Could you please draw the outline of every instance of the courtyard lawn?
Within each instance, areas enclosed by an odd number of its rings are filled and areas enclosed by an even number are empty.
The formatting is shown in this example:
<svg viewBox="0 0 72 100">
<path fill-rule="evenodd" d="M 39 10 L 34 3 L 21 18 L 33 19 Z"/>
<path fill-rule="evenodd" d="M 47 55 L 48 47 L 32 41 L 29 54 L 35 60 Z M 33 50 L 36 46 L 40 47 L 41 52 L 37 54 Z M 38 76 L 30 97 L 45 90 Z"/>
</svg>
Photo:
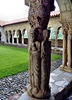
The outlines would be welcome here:
<svg viewBox="0 0 72 100">
<path fill-rule="evenodd" d="M 14 47 L 8 46 L 0 45 L 0 78 L 2 78 L 16 74 L 22 72 L 26 71 L 28 68 L 28 50 L 26 49 Z M 62 57 L 63 56 L 52 54 L 51 57 L 52 62 L 53 61 Z"/>
</svg>

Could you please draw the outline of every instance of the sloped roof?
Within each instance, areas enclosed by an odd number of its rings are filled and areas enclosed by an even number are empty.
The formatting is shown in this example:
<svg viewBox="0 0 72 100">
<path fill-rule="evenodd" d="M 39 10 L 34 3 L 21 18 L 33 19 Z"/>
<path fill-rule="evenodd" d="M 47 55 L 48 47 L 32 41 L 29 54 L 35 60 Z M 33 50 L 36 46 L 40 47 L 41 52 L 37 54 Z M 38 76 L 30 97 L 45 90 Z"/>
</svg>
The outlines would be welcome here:
<svg viewBox="0 0 72 100">
<path fill-rule="evenodd" d="M 1 20 L 0 21 L 0 26 L 3 26 L 6 22 Z"/>
<path fill-rule="evenodd" d="M 15 20 L 10 21 L 6 21 L 8 22 L 2 21 L 0 19 L 0 26 L 5 26 L 10 25 L 17 24 L 25 22 L 28 22 L 28 18 L 24 18 Z M 60 11 L 59 10 L 57 11 L 52 11 L 50 15 L 50 17 L 55 17 L 60 15 Z"/>
<path fill-rule="evenodd" d="M 9 25 L 21 23 L 26 22 L 28 22 L 28 18 L 24 18 L 20 19 L 9 21 L 4 24 L 4 26 Z"/>
</svg>

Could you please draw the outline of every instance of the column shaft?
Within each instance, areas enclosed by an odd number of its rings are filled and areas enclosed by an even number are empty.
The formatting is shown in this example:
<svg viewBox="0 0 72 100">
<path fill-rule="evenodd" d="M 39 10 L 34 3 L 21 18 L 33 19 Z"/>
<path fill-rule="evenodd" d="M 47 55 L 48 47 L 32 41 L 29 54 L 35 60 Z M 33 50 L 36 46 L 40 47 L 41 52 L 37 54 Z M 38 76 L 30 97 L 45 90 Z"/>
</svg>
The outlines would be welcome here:
<svg viewBox="0 0 72 100">
<path fill-rule="evenodd" d="M 57 49 L 57 33 L 55 36 L 55 46 Z"/>
<path fill-rule="evenodd" d="M 63 35 L 63 66 L 67 66 L 67 35 Z"/>
<path fill-rule="evenodd" d="M 72 68 L 72 35 L 68 34 L 68 68 Z"/>
<path fill-rule="evenodd" d="M 12 44 L 14 44 L 14 36 L 12 34 Z"/>
<path fill-rule="evenodd" d="M 8 34 L 8 43 L 10 43 L 10 34 Z"/>
</svg>

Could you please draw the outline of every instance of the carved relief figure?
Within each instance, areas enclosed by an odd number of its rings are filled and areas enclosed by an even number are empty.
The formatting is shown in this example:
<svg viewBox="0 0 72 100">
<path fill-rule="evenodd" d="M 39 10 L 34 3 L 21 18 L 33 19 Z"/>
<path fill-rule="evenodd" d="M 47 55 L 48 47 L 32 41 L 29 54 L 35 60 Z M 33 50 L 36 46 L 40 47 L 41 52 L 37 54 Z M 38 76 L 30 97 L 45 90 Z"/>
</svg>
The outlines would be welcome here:
<svg viewBox="0 0 72 100">
<path fill-rule="evenodd" d="M 50 74 L 51 59 L 50 55 L 51 57 L 51 42 L 48 40 L 50 35 L 47 29 L 48 21 L 49 23 L 50 13 L 53 9 L 54 11 L 55 6 L 54 8 L 54 0 L 30 0 L 30 4 L 29 15 L 28 20 L 29 18 L 29 22 L 31 26 L 30 35 L 31 33 L 31 43 L 29 43 L 29 67 L 30 73 L 29 71 L 30 75 L 30 81 L 28 89 L 28 93 L 32 96 L 38 98 L 46 98 L 50 96 L 49 78 Z"/>
<path fill-rule="evenodd" d="M 41 44 L 41 59 L 42 57 L 41 66 L 41 87 L 42 91 L 46 93 L 47 95 L 49 91 L 50 94 L 50 90 L 48 82 L 49 83 L 50 72 L 51 64 L 51 42 L 48 40 L 50 36 L 50 32 L 49 34 L 48 30 L 44 30 L 43 33 L 44 40 L 43 41 Z"/>
<path fill-rule="evenodd" d="M 40 48 L 40 42 L 39 42 L 35 40 L 36 38 L 36 34 L 35 30 L 32 29 L 31 32 L 31 42 L 29 46 L 29 60 L 30 58 L 29 62 L 30 74 L 30 88 L 31 92 L 30 90 L 31 94 L 32 94 L 37 91 L 38 91 L 38 90 L 40 87 L 40 79 L 41 77 L 40 76 L 41 72 L 40 74 L 41 68 L 40 69 L 41 65 L 41 62 L 40 51 L 41 53 Z"/>
</svg>

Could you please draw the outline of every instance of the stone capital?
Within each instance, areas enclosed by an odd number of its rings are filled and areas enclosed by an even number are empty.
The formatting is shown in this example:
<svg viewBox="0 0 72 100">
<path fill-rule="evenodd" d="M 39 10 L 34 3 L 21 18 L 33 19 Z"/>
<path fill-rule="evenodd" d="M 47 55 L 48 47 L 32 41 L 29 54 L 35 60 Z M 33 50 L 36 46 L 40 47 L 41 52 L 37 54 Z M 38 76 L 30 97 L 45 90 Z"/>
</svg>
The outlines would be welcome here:
<svg viewBox="0 0 72 100">
<path fill-rule="evenodd" d="M 64 35 L 68 34 L 69 27 L 67 22 L 66 22 L 62 24 L 63 32 Z"/>
<path fill-rule="evenodd" d="M 69 30 L 68 29 L 68 34 L 72 35 L 72 22 L 68 22 Z"/>
</svg>

